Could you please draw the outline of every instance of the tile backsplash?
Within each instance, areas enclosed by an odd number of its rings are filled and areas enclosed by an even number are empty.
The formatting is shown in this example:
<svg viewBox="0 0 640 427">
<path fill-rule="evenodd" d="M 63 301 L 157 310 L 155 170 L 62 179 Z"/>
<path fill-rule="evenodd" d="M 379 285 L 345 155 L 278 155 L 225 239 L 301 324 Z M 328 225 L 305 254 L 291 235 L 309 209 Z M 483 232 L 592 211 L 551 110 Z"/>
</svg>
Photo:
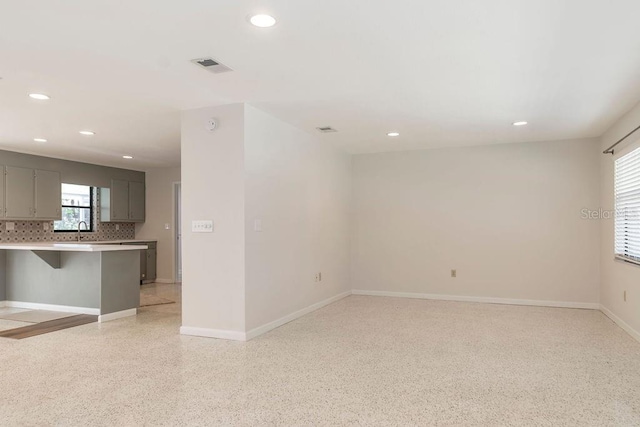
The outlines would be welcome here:
<svg viewBox="0 0 640 427">
<path fill-rule="evenodd" d="M 69 232 L 59 232 L 57 233 L 53 231 L 53 221 L 9 221 L 14 223 L 14 230 L 6 230 L 6 221 L 0 221 L 0 243 L 19 242 L 30 242 L 73 241 L 77 240 L 77 233 Z M 99 222 L 94 225 L 94 232 L 81 232 L 82 240 L 86 241 L 126 240 L 135 238 L 135 223 L 119 223 L 119 230 L 116 230 L 116 223 L 101 223 Z M 49 230 L 45 230 L 45 223 L 48 223 Z"/>
<path fill-rule="evenodd" d="M 59 232 L 57 233 L 53 231 L 53 221 L 0 220 L 0 243 L 21 242 L 41 242 L 64 241 L 73 241 L 77 240 L 77 233 L 71 232 Z M 96 207 L 94 211 L 93 226 L 93 232 L 81 232 L 82 241 L 96 241 L 119 240 L 135 239 L 135 223 L 101 223 L 99 216 L 99 196 L 97 191 L 93 202 Z M 6 222 L 13 222 L 14 226 L 14 230 L 6 230 Z M 48 224 L 48 230 L 45 230 L 45 224 Z"/>
</svg>

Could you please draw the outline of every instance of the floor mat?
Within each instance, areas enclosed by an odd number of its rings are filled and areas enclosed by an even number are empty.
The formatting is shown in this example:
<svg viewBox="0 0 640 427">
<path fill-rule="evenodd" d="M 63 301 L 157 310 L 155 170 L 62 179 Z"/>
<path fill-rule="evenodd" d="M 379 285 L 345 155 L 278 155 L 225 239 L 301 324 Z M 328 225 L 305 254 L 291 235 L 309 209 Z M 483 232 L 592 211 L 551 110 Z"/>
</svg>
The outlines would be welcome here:
<svg viewBox="0 0 640 427">
<path fill-rule="evenodd" d="M 59 319 L 38 323 L 18 328 L 2 331 L 0 331 L 0 337 L 16 339 L 22 339 L 35 336 L 66 329 L 90 323 L 97 322 L 99 316 L 91 315 L 73 315 L 70 317 L 66 317 Z"/>
</svg>

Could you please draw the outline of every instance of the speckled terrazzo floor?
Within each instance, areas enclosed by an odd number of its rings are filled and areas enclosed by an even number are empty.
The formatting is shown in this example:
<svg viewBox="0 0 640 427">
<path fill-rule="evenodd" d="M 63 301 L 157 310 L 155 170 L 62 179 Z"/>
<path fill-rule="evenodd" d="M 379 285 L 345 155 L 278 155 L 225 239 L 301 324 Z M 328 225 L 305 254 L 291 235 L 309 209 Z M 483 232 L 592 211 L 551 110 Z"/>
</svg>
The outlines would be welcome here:
<svg viewBox="0 0 640 427">
<path fill-rule="evenodd" d="M 21 341 L 0 341 L 0 424 L 4 426 L 23 425 L 383 425 L 498 425 L 574 426 L 640 425 L 640 345 L 598 311 L 477 304 L 358 296 L 351 296 L 246 343 L 179 336 L 179 303 L 143 308 L 138 317 L 82 326 Z M 161 295 L 176 292 L 169 284 L 145 290 Z"/>
</svg>

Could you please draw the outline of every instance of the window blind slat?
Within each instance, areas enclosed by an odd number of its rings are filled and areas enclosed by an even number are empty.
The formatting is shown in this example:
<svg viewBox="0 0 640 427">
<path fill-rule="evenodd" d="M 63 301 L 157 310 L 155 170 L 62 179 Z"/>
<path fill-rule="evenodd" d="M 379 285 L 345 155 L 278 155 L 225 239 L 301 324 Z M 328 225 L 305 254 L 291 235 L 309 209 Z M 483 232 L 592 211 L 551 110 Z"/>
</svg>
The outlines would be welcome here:
<svg viewBox="0 0 640 427">
<path fill-rule="evenodd" d="M 615 204 L 615 219 L 614 248 L 616 256 L 636 262 L 640 261 L 640 148 L 616 160 L 614 176 Z"/>
</svg>

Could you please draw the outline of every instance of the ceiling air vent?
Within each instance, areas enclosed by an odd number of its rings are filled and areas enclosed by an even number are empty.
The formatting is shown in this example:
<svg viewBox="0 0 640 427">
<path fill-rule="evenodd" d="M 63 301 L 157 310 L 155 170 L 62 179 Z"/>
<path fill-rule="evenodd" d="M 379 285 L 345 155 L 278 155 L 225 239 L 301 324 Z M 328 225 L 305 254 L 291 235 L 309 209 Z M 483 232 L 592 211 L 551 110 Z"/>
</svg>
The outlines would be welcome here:
<svg viewBox="0 0 640 427">
<path fill-rule="evenodd" d="M 208 71 L 216 74 L 221 73 L 232 71 L 232 69 L 226 66 L 211 58 L 199 58 L 191 60 L 191 62 Z"/>
<path fill-rule="evenodd" d="M 328 133 L 337 132 L 337 130 L 329 126 L 326 126 L 322 127 L 317 127 L 316 129 L 323 133 Z"/>
</svg>

